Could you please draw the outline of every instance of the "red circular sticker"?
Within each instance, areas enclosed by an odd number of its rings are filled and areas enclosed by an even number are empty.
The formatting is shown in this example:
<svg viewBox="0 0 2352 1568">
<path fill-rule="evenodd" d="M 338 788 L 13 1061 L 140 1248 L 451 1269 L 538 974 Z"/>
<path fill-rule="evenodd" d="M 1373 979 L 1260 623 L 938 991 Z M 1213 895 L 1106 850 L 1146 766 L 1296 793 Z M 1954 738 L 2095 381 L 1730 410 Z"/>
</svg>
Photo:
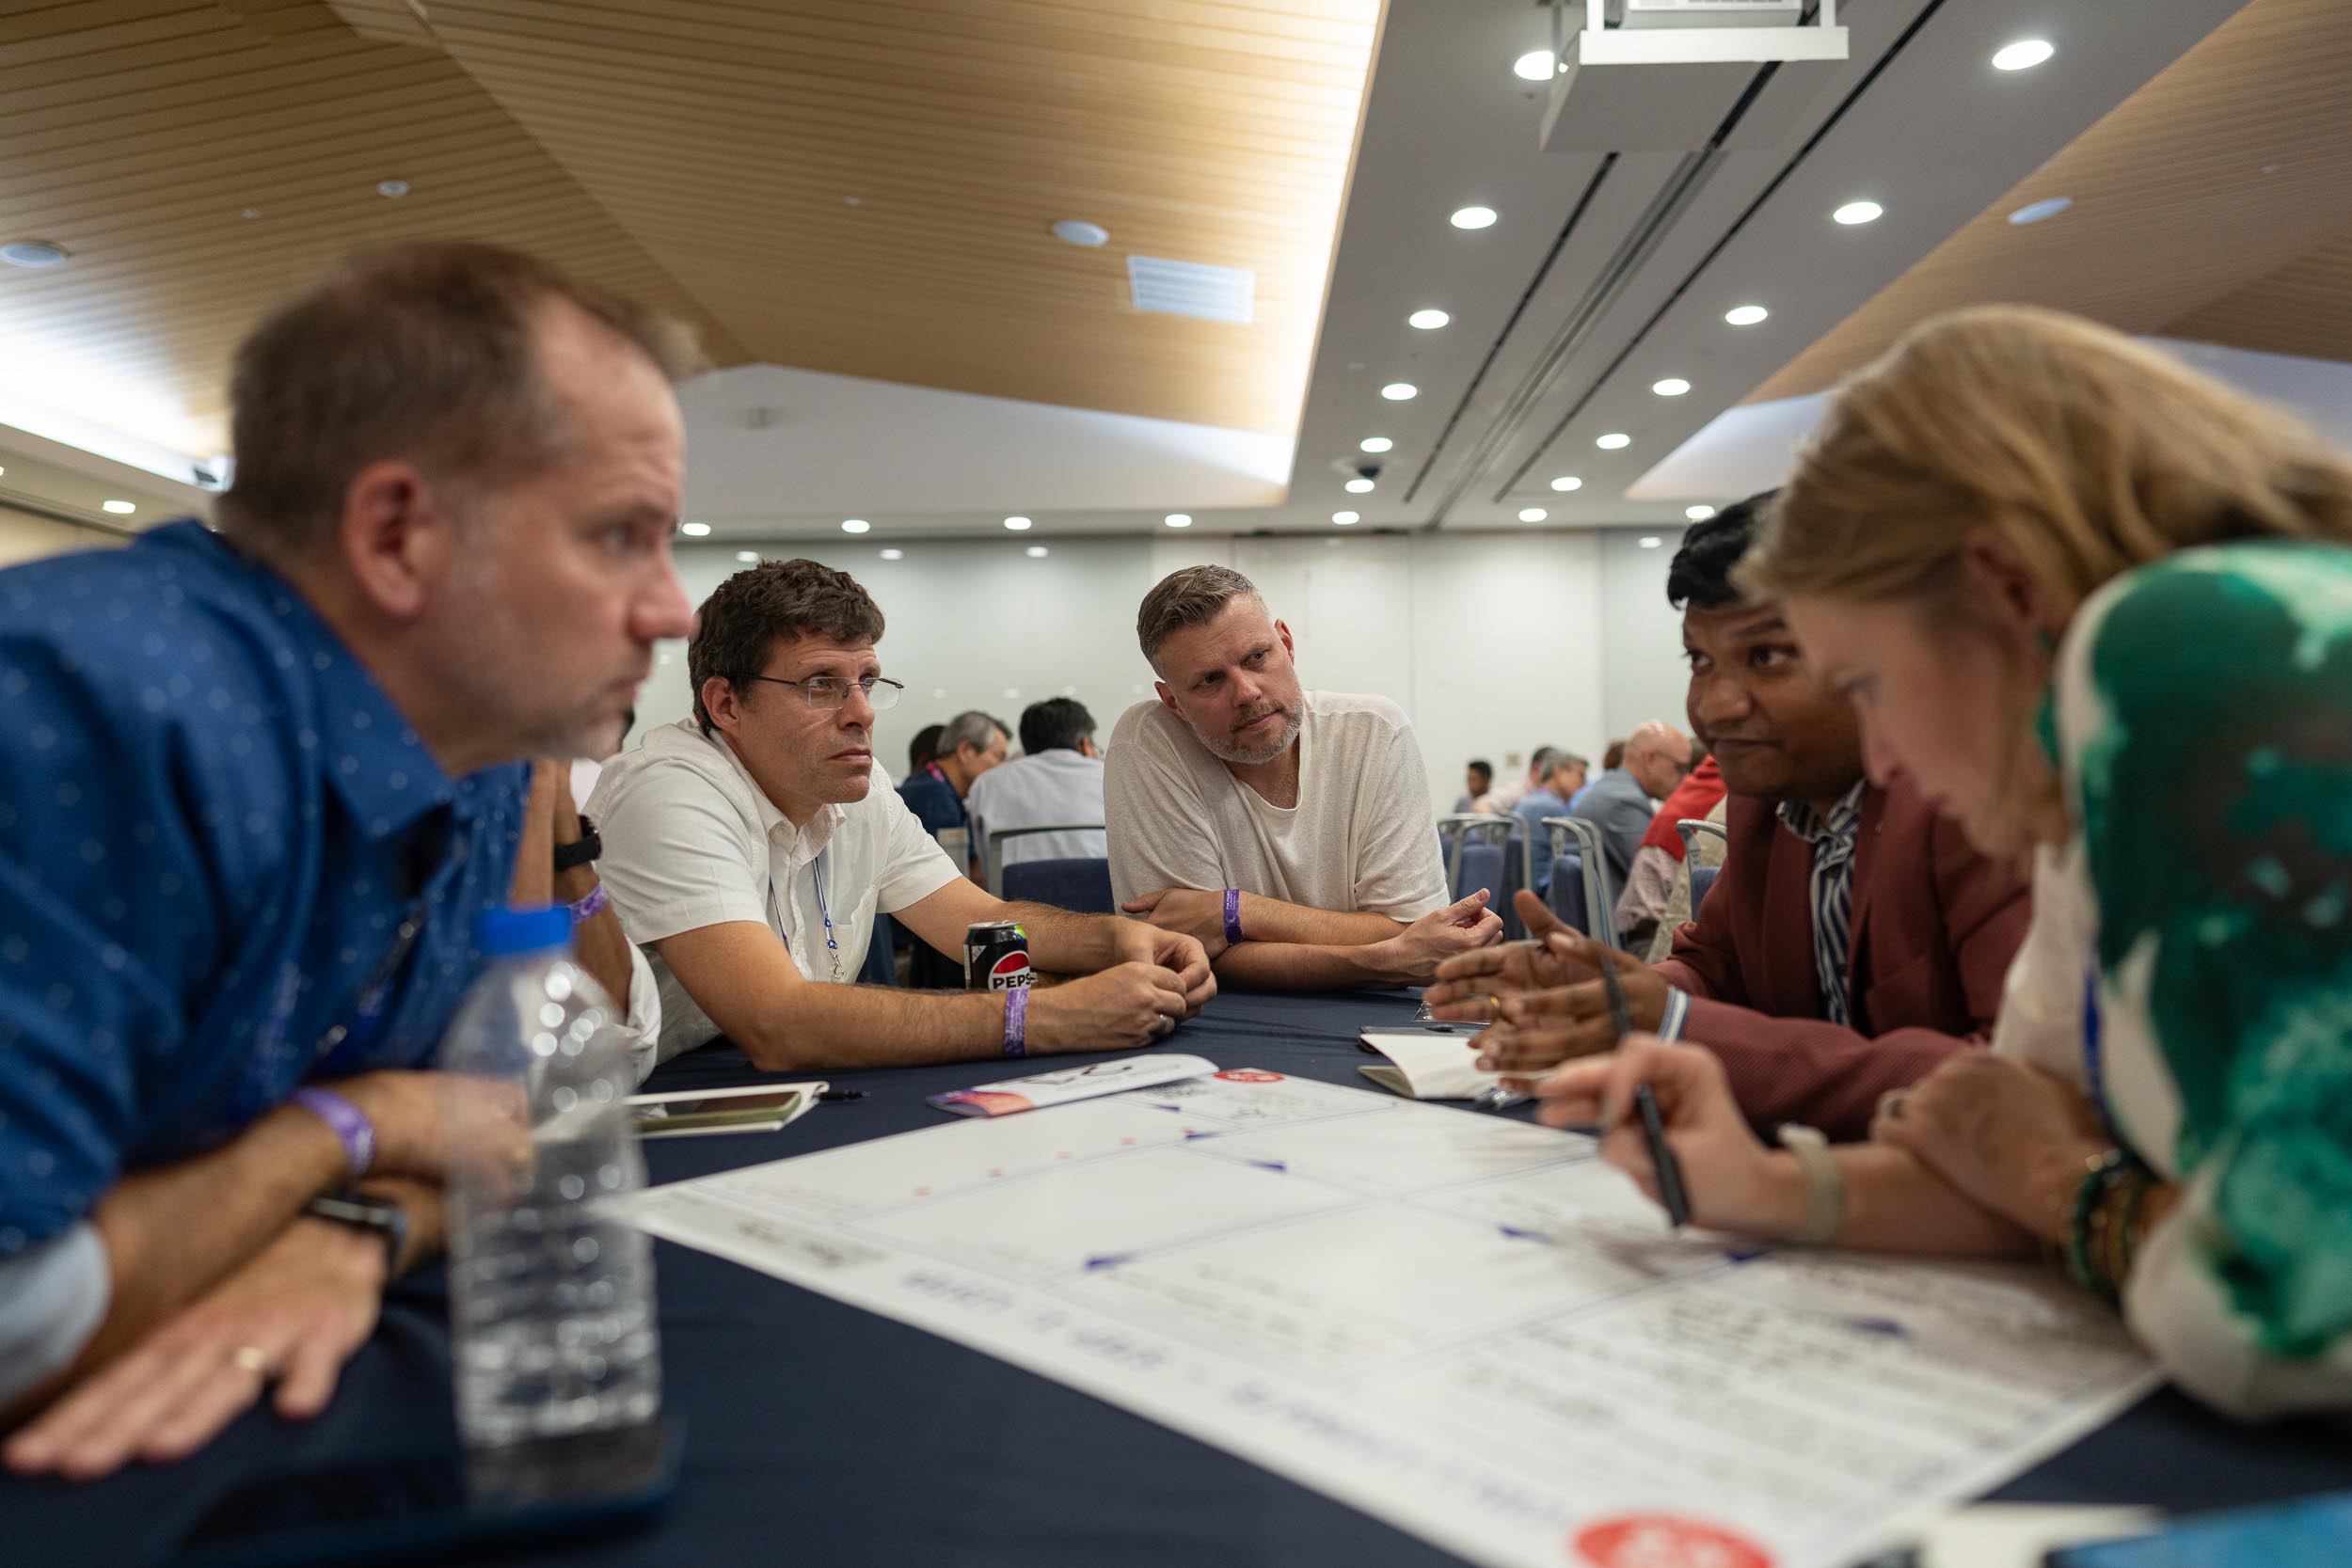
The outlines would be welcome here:
<svg viewBox="0 0 2352 1568">
<path fill-rule="evenodd" d="M 1749 1540 L 1708 1525 L 1669 1515 L 1651 1514 L 1611 1519 L 1587 1527 L 1571 1538 L 1569 1544 L 1577 1560 L 1598 1568 L 1773 1568 L 1771 1556 Z"/>
<path fill-rule="evenodd" d="M 1283 1075 L 1260 1069 L 1231 1069 L 1217 1072 L 1215 1076 L 1222 1080 L 1246 1083 L 1270 1083 L 1283 1081 Z"/>
</svg>

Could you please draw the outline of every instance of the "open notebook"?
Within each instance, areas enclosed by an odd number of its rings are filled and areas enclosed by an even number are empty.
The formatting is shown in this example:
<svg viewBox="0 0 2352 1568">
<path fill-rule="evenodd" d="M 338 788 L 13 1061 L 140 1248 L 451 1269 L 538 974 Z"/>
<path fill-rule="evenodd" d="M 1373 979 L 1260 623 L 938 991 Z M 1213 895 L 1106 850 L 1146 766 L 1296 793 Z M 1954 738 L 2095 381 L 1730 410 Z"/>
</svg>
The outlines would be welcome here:
<svg viewBox="0 0 2352 1568">
<path fill-rule="evenodd" d="M 1359 1071 L 1380 1086 L 1415 1100 L 1469 1100 L 1498 1085 L 1500 1075 L 1476 1069 L 1476 1037 L 1484 1024 L 1422 1025 L 1412 1029 L 1366 1029 L 1359 1036 L 1364 1047 L 1388 1058 L 1387 1063 L 1363 1065 Z"/>
</svg>

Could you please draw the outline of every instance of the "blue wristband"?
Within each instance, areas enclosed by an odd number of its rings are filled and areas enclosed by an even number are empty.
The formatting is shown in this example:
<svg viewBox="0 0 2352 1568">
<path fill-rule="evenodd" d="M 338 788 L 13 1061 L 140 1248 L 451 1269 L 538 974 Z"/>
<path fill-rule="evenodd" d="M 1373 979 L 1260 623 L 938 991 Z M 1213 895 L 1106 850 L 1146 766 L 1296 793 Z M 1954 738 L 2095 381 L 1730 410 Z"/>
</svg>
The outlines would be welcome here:
<svg viewBox="0 0 2352 1568">
<path fill-rule="evenodd" d="M 1003 1054 L 1009 1058 L 1025 1057 L 1025 1014 L 1029 992 L 1025 986 L 1006 990 L 1006 1007 L 1003 1046 Z"/>
<path fill-rule="evenodd" d="M 1245 940 L 1241 927 L 1240 910 L 1241 906 L 1241 889 L 1230 888 L 1224 892 L 1223 917 L 1226 942 L 1229 946 L 1238 945 Z"/>
</svg>

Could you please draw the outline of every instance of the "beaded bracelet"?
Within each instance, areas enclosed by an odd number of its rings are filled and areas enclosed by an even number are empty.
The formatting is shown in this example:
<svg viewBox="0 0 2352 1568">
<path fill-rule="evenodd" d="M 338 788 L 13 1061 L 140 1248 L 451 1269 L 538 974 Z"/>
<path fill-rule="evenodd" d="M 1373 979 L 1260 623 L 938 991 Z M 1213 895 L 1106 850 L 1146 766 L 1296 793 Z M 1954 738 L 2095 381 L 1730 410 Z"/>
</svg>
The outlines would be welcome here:
<svg viewBox="0 0 2352 1568">
<path fill-rule="evenodd" d="M 2118 1217 L 2109 1198 L 2120 1190 L 2145 1191 L 2147 1168 L 2131 1153 L 2117 1146 L 2085 1161 L 2085 1172 L 2075 1189 L 2065 1249 L 2067 1271 L 2077 1283 L 2112 1304 L 2118 1299 L 2121 1273 L 2111 1237 Z M 2137 1212 L 2136 1195 L 2131 1207 Z"/>
</svg>

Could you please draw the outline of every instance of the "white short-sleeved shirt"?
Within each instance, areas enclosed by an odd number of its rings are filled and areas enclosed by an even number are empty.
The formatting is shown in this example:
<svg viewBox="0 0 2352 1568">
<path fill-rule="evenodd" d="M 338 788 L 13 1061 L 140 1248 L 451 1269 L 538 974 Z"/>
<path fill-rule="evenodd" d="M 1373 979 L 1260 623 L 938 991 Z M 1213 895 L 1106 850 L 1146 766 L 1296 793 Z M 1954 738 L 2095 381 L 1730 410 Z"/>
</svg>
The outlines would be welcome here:
<svg viewBox="0 0 2352 1568">
<path fill-rule="evenodd" d="M 605 845 L 598 872 L 629 939 L 642 946 L 714 924 L 764 923 L 785 942 L 802 974 L 812 980 L 853 982 L 865 961 L 876 914 L 906 909 L 958 878 L 958 870 L 900 800 L 878 764 L 864 800 L 826 807 L 797 830 L 759 788 L 723 738 L 705 736 L 691 718 L 652 730 L 641 745 L 607 762 L 588 807 Z M 714 1038 L 717 1028 L 657 954 L 649 955 L 661 992 L 660 1056 L 664 1060 Z"/>
<path fill-rule="evenodd" d="M 1007 762 L 974 779 L 966 800 L 977 838 L 985 852 L 989 835 L 1012 830 L 1104 822 L 1104 771 L 1103 762 L 1068 748 L 1055 748 Z M 1033 860 L 1102 858 L 1106 852 L 1104 832 L 1034 833 L 1007 841 L 1003 863 L 1009 865 Z"/>
<path fill-rule="evenodd" d="M 1407 923 L 1446 906 L 1447 887 L 1422 757 L 1403 709 L 1383 697 L 1311 691 L 1303 695 L 1298 805 L 1287 809 L 1270 804 L 1203 747 L 1185 722 L 1156 701 L 1138 704 L 1120 717 L 1106 756 L 1105 804 L 1114 892 L 1122 902 L 1170 886 L 1210 890 L 1233 887 L 1299 905 L 1344 912 L 1369 911 Z"/>
</svg>

